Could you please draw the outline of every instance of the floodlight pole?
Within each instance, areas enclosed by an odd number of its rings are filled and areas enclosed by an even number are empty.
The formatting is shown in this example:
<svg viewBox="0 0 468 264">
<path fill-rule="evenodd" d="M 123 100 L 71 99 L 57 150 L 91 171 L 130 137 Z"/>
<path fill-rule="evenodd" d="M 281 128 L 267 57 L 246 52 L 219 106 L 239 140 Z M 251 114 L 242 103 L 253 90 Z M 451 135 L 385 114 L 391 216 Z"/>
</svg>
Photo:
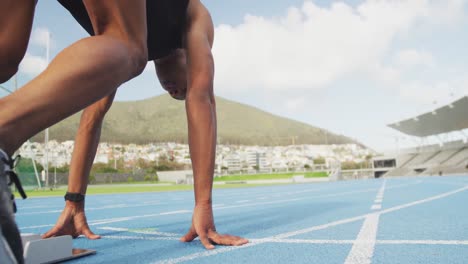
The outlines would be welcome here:
<svg viewBox="0 0 468 264">
<path fill-rule="evenodd" d="M 12 93 L 12 91 L 3 86 L 0 85 L 0 89 L 1 89 L 7 92 L 8 93 Z"/>
<path fill-rule="evenodd" d="M 44 166 L 46 177 L 46 182 L 45 184 L 47 188 L 49 185 L 49 161 L 48 156 L 49 152 L 48 148 L 49 136 L 49 128 L 46 128 L 45 133 L 45 142 L 44 146 L 45 156 L 45 166 Z M 50 34 L 51 33 L 47 32 L 46 47 L 46 60 L 47 66 L 49 63 L 49 54 L 50 48 L 49 50 L 50 42 Z"/>
</svg>

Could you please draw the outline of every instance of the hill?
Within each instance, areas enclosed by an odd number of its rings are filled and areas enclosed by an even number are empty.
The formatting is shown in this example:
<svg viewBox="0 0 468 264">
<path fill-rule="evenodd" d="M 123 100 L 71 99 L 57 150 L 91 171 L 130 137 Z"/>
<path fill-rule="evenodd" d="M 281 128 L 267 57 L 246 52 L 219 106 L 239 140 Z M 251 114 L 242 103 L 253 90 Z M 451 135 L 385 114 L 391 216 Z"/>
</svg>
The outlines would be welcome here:
<svg viewBox="0 0 468 264">
<path fill-rule="evenodd" d="M 217 97 L 218 137 L 219 143 L 226 144 L 253 145 L 290 145 L 294 140 L 294 144 L 331 144 L 358 143 L 344 136 L 334 134 L 322 129 L 300 122 L 274 115 L 247 105 L 238 103 Z M 174 100 L 167 94 L 139 101 L 123 102 L 115 102 L 104 120 L 101 142 L 144 144 L 152 142 L 172 142 L 187 143 L 187 126 L 184 102 Z M 60 141 L 73 140 L 79 123 L 80 113 L 73 116 L 50 128 L 50 138 Z M 43 132 L 33 137 L 33 141 L 43 141 Z"/>
</svg>

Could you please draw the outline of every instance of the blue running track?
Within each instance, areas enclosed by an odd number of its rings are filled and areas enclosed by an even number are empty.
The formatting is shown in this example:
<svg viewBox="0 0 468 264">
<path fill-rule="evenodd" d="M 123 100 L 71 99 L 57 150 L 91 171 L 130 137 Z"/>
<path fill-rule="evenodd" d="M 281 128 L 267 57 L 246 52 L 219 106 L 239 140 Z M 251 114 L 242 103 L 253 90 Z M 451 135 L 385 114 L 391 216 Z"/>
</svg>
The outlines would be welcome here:
<svg viewBox="0 0 468 264">
<path fill-rule="evenodd" d="M 92 241 L 82 237 L 74 240 L 74 247 L 96 249 L 98 254 L 71 261 L 70 263 L 275 263 L 424 263 L 468 263 L 468 176 L 430 177 L 394 178 L 312 184 L 306 184 L 214 190 L 214 213 L 218 231 L 246 237 L 251 243 L 241 247 L 228 247 L 218 246 L 212 251 L 205 250 L 198 240 L 191 243 L 181 243 L 178 239 L 189 229 L 193 204 L 193 192 L 181 192 L 149 193 L 87 196 L 87 217 L 92 230 L 102 235 L 102 239 Z M 43 233 L 53 226 L 65 204 L 61 198 L 35 198 L 17 201 L 19 209 L 17 220 L 22 233 Z"/>
</svg>

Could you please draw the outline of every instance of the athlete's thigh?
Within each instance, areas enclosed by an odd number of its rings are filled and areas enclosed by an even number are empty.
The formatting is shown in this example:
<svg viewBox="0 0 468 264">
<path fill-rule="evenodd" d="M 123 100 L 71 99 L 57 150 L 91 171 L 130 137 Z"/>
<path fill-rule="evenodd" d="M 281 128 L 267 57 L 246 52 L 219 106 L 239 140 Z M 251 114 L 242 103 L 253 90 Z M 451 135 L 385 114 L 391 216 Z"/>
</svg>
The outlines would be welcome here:
<svg viewBox="0 0 468 264">
<path fill-rule="evenodd" d="M 24 56 L 30 37 L 36 2 L 35 0 L 0 0 L 0 67 L 4 65 L 12 65 L 19 64 Z"/>
</svg>

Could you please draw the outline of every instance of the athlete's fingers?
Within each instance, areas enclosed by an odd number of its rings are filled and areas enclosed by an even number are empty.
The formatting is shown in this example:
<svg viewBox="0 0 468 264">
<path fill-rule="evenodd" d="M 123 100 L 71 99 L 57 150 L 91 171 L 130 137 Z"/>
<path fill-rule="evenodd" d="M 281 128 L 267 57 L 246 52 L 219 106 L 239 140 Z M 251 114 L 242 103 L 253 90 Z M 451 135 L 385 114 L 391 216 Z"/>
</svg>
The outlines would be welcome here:
<svg viewBox="0 0 468 264">
<path fill-rule="evenodd" d="M 210 235 L 210 239 L 217 244 L 221 245 L 238 246 L 245 244 L 249 242 L 248 240 L 238 236 L 228 235 L 224 235 L 213 232 L 214 233 Z"/>
<path fill-rule="evenodd" d="M 198 236 L 196 232 L 193 228 L 193 227 L 183 236 L 182 236 L 180 240 L 183 242 L 190 242 L 192 241 Z"/>
<path fill-rule="evenodd" d="M 203 245 L 206 249 L 210 250 L 215 248 L 215 246 L 211 244 L 210 239 L 209 241 L 208 236 L 204 235 L 203 236 L 199 236 L 200 238 L 200 240 Z"/>
<path fill-rule="evenodd" d="M 85 227 L 82 232 L 83 235 L 87 237 L 87 238 L 93 240 L 102 238 L 101 237 L 101 236 L 94 233 L 88 228 L 90 227 Z"/>
<path fill-rule="evenodd" d="M 43 239 L 57 236 L 63 235 L 62 228 L 61 228 L 57 226 L 56 226 L 41 236 Z"/>
</svg>

